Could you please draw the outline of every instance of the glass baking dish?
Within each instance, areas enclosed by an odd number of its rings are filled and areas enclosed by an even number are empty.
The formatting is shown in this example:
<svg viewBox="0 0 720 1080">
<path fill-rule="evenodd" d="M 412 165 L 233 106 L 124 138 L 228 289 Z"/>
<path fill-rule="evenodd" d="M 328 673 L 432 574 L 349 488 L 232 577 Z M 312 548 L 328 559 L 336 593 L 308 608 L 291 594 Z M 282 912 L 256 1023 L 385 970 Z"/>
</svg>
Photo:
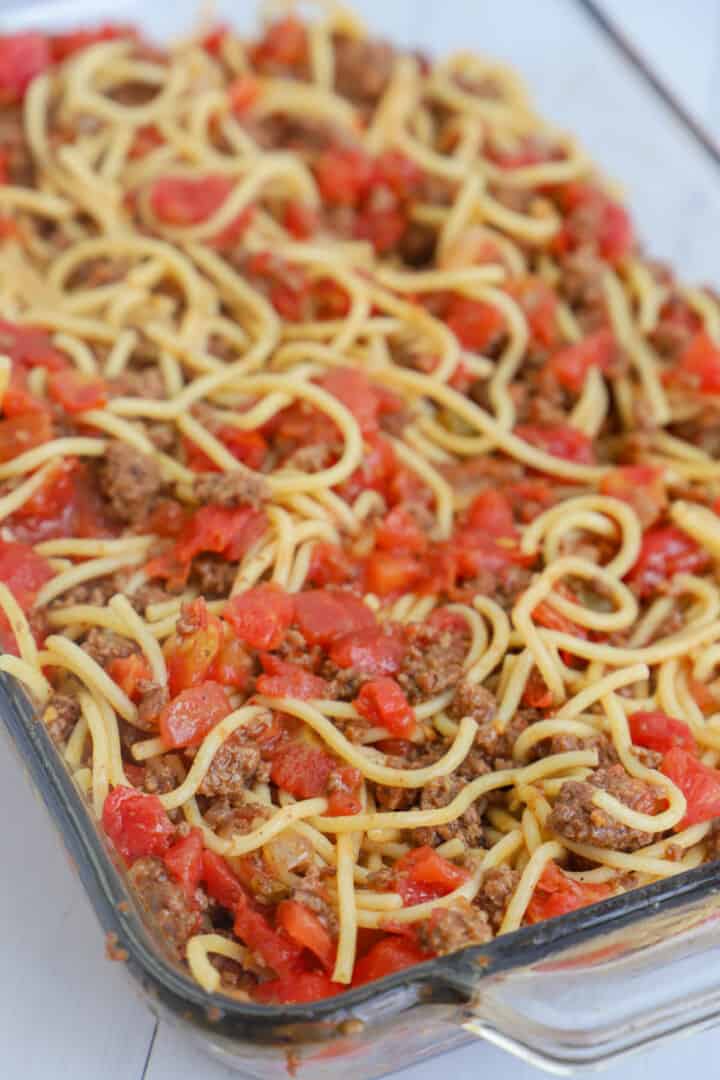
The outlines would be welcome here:
<svg viewBox="0 0 720 1080">
<path fill-rule="evenodd" d="M 191 1030 L 210 1053 L 247 1075 L 269 1080 L 294 1071 L 317 1080 L 343 1073 L 349 1080 L 379 1076 L 480 1037 L 560 1074 L 594 1066 L 678 1033 L 714 1025 L 720 1013 L 720 863 L 702 867 L 548 923 L 516 931 L 485 946 L 471 947 L 318 1004 L 280 1008 L 241 1003 L 223 995 L 208 995 L 164 955 L 43 726 L 36 722 L 26 696 L 12 680 L 0 675 L 0 715 L 7 733 L 55 822 L 116 956 L 123 959 L 156 1013 Z M 577 133 L 606 171 L 621 179 L 647 247 L 691 279 L 720 282 L 720 249 L 705 238 L 720 235 L 720 154 L 685 121 L 580 0 L 544 0 L 541 12 L 532 17 L 526 0 L 505 0 L 502 5 L 483 5 L 474 0 L 448 0 L 440 7 L 424 0 L 393 0 L 393 4 L 357 0 L 356 6 L 373 28 L 400 43 L 443 52 L 462 46 L 509 60 L 525 77 L 543 114 Z M 197 13 L 197 0 L 174 0 L 172 5 L 142 4 L 141 0 L 65 0 L 46 2 L 0 0 L 0 32 L 27 27 L 57 27 L 110 19 L 135 21 L 153 36 L 168 37 L 190 28 Z M 254 4 L 218 3 L 217 14 L 245 27 L 254 19 Z"/>
</svg>

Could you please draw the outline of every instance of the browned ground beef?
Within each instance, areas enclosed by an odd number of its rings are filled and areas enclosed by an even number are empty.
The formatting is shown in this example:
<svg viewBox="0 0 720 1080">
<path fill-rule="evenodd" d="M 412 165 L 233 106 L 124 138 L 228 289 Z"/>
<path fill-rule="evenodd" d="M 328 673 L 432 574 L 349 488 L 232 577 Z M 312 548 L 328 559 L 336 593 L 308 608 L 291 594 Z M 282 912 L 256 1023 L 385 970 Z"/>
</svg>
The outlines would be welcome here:
<svg viewBox="0 0 720 1080">
<path fill-rule="evenodd" d="M 346 97 L 355 104 L 363 106 L 374 106 L 384 92 L 391 76 L 395 55 L 394 48 L 384 41 L 359 39 L 343 35 L 336 35 L 333 40 L 335 48 L 335 87 L 338 93 Z"/>
<path fill-rule="evenodd" d="M 419 222 L 410 222 L 399 243 L 398 251 L 401 258 L 406 264 L 415 269 L 420 269 L 430 265 L 434 261 L 437 238 L 437 233 L 435 229 Z"/>
<path fill-rule="evenodd" d="M 517 764 L 512 757 L 512 751 L 517 738 L 529 724 L 543 718 L 536 710 L 520 708 L 502 731 L 498 731 L 492 719 L 487 720 L 481 723 L 476 734 L 473 746 L 465 760 L 458 769 L 459 773 L 469 779 L 482 775 L 489 770 L 499 770 L 513 767 Z"/>
<path fill-rule="evenodd" d="M 466 900 L 461 898 L 448 907 L 436 909 L 431 918 L 418 925 L 418 938 L 422 947 L 437 954 L 448 954 L 470 944 L 483 944 L 492 939 L 493 935 L 487 916 L 484 911 L 475 907 Z"/>
<path fill-rule="evenodd" d="M 266 781 L 269 777 L 269 768 L 266 762 L 262 762 L 259 748 L 253 742 L 248 740 L 245 732 L 241 730 L 231 735 L 216 752 L 199 789 L 200 794 L 208 796 L 226 795 L 231 799 L 242 796 L 243 792 L 255 782 Z"/>
<path fill-rule="evenodd" d="M 66 742 L 79 718 L 81 712 L 79 702 L 76 698 L 67 694 L 56 692 L 49 698 L 43 714 L 43 721 L 53 741 L 59 746 Z"/>
<path fill-rule="evenodd" d="M 156 461 L 150 456 L 120 441 L 110 442 L 98 471 L 100 489 L 107 502 L 112 513 L 119 520 L 132 524 L 138 524 L 146 520 L 153 501 L 162 487 L 162 478 Z"/>
<path fill-rule="evenodd" d="M 412 624 L 408 629 L 409 647 L 396 678 L 413 705 L 427 698 L 440 693 L 457 683 L 461 676 L 467 643 L 463 636 L 425 624 Z"/>
<path fill-rule="evenodd" d="M 175 753 L 169 753 L 150 759 L 146 764 L 143 782 L 143 790 L 148 793 L 160 795 L 173 790 L 183 782 L 186 774 L 186 770 L 180 755 Z"/>
<path fill-rule="evenodd" d="M 494 695 L 482 685 L 461 682 L 457 687 L 447 711 L 451 718 L 459 720 L 466 716 L 470 716 L 479 724 L 485 724 L 494 717 L 496 710 L 496 700 Z"/>
<path fill-rule="evenodd" d="M 267 484 L 262 477 L 245 468 L 239 468 L 228 472 L 198 474 L 193 485 L 193 493 L 196 500 L 202 504 L 210 503 L 230 508 L 245 505 L 259 506 L 269 495 Z"/>
<path fill-rule="evenodd" d="M 82 644 L 83 649 L 100 665 L 104 668 L 115 659 L 124 658 L 139 651 L 135 643 L 111 631 L 94 626 L 87 635 Z"/>
<path fill-rule="evenodd" d="M 35 180 L 35 169 L 33 157 L 25 138 L 22 107 L 14 105 L 0 106 L 0 146 L 3 150 L 4 164 L 7 171 L 7 181 L 11 184 L 32 187 Z"/>
<path fill-rule="evenodd" d="M 151 680 L 141 680 L 138 684 L 139 698 L 137 711 L 136 724 L 146 730 L 153 730 L 156 726 L 158 715 L 169 699 L 169 693 L 167 688 Z"/>
<path fill-rule="evenodd" d="M 138 859 L 129 870 L 129 878 L 139 897 L 160 932 L 162 939 L 176 956 L 182 957 L 188 940 L 198 929 L 201 920 L 197 907 L 192 907 L 182 887 L 171 879 L 161 859 L 151 856 Z"/>
<path fill-rule="evenodd" d="M 305 877 L 302 884 L 293 890 L 292 898 L 301 903 L 316 914 L 333 938 L 337 937 L 338 931 L 338 918 L 334 909 L 328 901 L 322 880 L 317 874 L 311 871 Z"/>
<path fill-rule="evenodd" d="M 558 284 L 559 291 L 579 317 L 586 331 L 598 328 L 607 323 L 605 295 L 603 285 L 603 278 L 606 267 L 604 262 L 587 248 L 567 255 L 562 262 L 563 271 Z"/>
<path fill-rule="evenodd" d="M 602 733 L 600 735 L 587 738 L 569 734 L 557 735 L 548 740 L 543 740 L 535 745 L 530 756 L 532 760 L 541 759 L 551 755 L 581 750 L 596 750 L 598 754 L 598 764 L 602 767 L 612 766 L 618 762 L 618 756 L 612 741 L 606 734 Z"/>
<path fill-rule="evenodd" d="M 630 808 L 646 814 L 655 812 L 657 805 L 657 796 L 649 785 L 628 775 L 620 764 L 596 770 L 586 781 L 568 781 L 563 785 L 548 820 L 549 826 L 560 836 L 568 840 L 621 851 L 633 851 L 652 842 L 653 834 L 631 828 L 618 822 L 607 813 L 594 805 L 593 798 L 598 788 L 607 791 Z"/>
<path fill-rule="evenodd" d="M 461 817 L 444 825 L 416 829 L 414 835 L 417 843 L 435 845 L 459 836 L 467 846 L 475 848 L 483 845 L 484 833 L 482 819 L 486 801 L 481 799 L 471 803 Z M 420 800 L 420 808 L 424 810 L 444 807 L 462 791 L 467 782 L 456 774 L 432 779 L 421 791 Z"/>
<path fill-rule="evenodd" d="M 113 393 L 117 395 L 136 397 L 144 399 L 159 400 L 166 397 L 166 387 L 162 374 L 156 366 L 151 367 L 128 369 L 109 383 Z"/>
<path fill-rule="evenodd" d="M 193 561 L 191 572 L 191 582 L 196 585 L 201 595 L 207 599 L 222 599 L 227 597 L 231 590 L 237 574 L 237 564 L 228 562 L 220 556 L 209 554 L 197 556 Z"/>
<path fill-rule="evenodd" d="M 305 157 L 319 153 L 336 143 L 342 138 L 342 133 L 336 131 L 332 124 L 321 118 L 295 116 L 282 113 L 266 116 L 245 118 L 243 125 L 249 134 L 262 149 L 280 148 L 285 151 L 292 151 Z"/>
<path fill-rule="evenodd" d="M 474 903 L 482 909 L 486 915 L 493 932 L 497 933 L 504 917 L 507 907 L 520 879 L 520 872 L 512 869 L 505 864 L 491 869 L 485 874 Z"/>
<path fill-rule="evenodd" d="M 269 816 L 271 811 L 259 804 L 245 805 L 234 805 L 226 796 L 219 796 L 211 801 L 204 815 L 209 826 L 223 836 L 228 836 L 234 833 L 242 835 L 249 832 Z"/>
<path fill-rule="evenodd" d="M 127 579 L 127 574 L 123 572 L 104 576 L 85 583 L 74 586 L 63 593 L 50 603 L 50 608 L 71 606 L 78 604 L 89 604 L 95 606 L 105 606 L 110 598 L 119 592 L 123 592 Z"/>
</svg>

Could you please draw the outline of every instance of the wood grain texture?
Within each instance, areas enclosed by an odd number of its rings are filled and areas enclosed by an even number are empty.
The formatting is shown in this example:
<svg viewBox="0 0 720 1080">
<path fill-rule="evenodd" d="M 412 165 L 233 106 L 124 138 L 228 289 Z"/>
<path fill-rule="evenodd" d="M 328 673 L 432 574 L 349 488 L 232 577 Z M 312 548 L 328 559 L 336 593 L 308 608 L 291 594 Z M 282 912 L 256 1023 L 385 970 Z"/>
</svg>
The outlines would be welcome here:
<svg viewBox="0 0 720 1080">
<path fill-rule="evenodd" d="M 438 53 L 462 47 L 505 58 L 522 71 L 542 111 L 562 126 L 577 132 L 593 156 L 624 185 L 648 249 L 675 262 L 690 278 L 720 281 L 720 172 L 617 50 L 570 0 L 389 0 L 353 0 L 373 28 L 403 44 L 419 46 Z M 2 1076 L 14 1080 L 225 1080 L 234 1074 L 212 1062 L 180 1032 L 162 1024 L 147 1061 L 155 1022 L 117 967 L 105 960 L 103 941 L 90 907 L 53 831 L 10 752 L 0 753 L 0 789 L 7 822 L 3 887 L 0 891 L 0 947 L 6 961 L 0 985 L 0 1043 L 3 1049 Z M 720 0 L 599 0 L 689 109 L 720 138 Z M 403 1080 L 474 1080 L 482 1074 L 497 1080 L 535 1080 L 538 1071 L 489 1046 L 480 1043 L 402 1072 Z M 606 1080 L 669 1080 L 680 1072 L 707 1073 L 707 1063 L 720 1052 L 720 1037 L 708 1032 L 608 1069 Z M 178 17 L 187 17 L 199 6 L 192 0 L 144 5 L 133 0 L 83 0 L 74 7 L 76 20 L 94 10 L 118 18 L 147 17 L 156 33 L 171 32 Z M 11 9 L 45 18 L 52 5 L 21 0 L 0 0 L 0 29 Z M 220 12 L 246 19 L 251 3 L 228 0 L 217 5 Z"/>
</svg>

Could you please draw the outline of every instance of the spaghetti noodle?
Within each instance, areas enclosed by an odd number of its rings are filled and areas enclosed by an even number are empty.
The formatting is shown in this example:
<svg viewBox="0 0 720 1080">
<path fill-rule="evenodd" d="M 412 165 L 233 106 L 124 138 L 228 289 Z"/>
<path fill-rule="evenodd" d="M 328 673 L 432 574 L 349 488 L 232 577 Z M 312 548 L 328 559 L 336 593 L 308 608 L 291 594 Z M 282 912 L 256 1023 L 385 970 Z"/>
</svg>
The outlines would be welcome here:
<svg viewBox="0 0 720 1080">
<path fill-rule="evenodd" d="M 715 565 L 720 553 L 720 304 L 712 290 L 680 288 L 669 271 L 641 255 L 628 217 L 579 147 L 538 118 L 512 72 L 465 54 L 437 63 L 372 39 L 349 13 L 328 2 L 310 25 L 287 13 L 251 42 L 220 26 L 164 51 L 123 26 L 51 36 L 33 32 L 0 39 L 0 114 L 5 150 L 0 163 L 0 671 L 22 681 L 170 953 L 206 988 L 270 1003 L 309 1001 L 681 871 L 717 856 L 720 807 L 720 603 Z"/>
</svg>

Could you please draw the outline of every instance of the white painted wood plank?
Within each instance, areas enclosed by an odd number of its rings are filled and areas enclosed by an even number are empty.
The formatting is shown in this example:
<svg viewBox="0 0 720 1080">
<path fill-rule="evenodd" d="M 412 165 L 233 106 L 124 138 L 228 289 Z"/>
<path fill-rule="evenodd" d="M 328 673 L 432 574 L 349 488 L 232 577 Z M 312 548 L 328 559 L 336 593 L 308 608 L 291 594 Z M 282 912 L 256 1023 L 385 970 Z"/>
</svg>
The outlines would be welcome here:
<svg viewBox="0 0 720 1080">
<path fill-rule="evenodd" d="M 597 0 L 598 4 L 646 58 L 673 92 L 708 130 L 720 138 L 720 108 L 717 95 L 720 75 L 720 0 L 696 0 L 688 5 L 673 0 Z"/>
<path fill-rule="evenodd" d="M 153 1018 L 119 966 L 106 960 L 103 937 L 81 886 L 38 798 L 34 798 L 28 781 L 3 735 L 0 739 L 0 787 L 3 810 L 3 885 L 0 889 L 0 951 L 3 961 L 0 982 L 0 1046 L 2 1050 L 1 1075 L 9 1080 L 53 1080 L 62 1076 L 77 1080 L 139 1080 L 154 1026 Z"/>
</svg>

